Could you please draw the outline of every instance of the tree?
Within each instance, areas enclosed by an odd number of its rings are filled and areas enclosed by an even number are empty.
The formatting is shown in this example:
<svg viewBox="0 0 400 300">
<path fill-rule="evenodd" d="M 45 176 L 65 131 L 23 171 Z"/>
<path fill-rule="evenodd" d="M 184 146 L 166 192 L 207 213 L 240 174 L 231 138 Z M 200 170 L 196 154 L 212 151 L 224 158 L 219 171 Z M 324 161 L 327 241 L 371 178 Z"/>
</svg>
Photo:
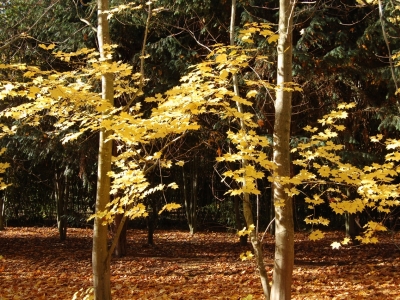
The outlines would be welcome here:
<svg viewBox="0 0 400 300">
<path fill-rule="evenodd" d="M 102 218 L 95 218 L 94 223 L 92 260 L 93 270 L 93 281 L 95 300 L 107 300 L 111 299 L 110 273 L 110 265 L 107 239 L 108 230 L 107 226 L 104 226 Z M 110 201 L 110 194 L 111 186 L 109 174 L 111 170 L 112 144 L 112 140 L 110 140 L 111 131 L 105 128 L 100 128 L 98 166 L 97 190 L 96 197 L 96 212 L 105 211 Z M 108 15 L 109 5 L 107 0 L 97 0 L 98 10 L 98 23 L 97 30 L 100 56 L 100 60 L 109 61 L 109 53 L 106 49 L 111 43 L 109 32 Z M 113 75 L 106 72 L 102 74 L 102 98 L 109 102 L 112 107 L 114 100 Z"/>
<path fill-rule="evenodd" d="M 0 230 L 4 230 L 4 220 L 5 212 L 4 208 L 5 206 L 4 197 L 4 193 L 3 189 L 4 190 L 10 185 L 4 182 L 3 178 L 0 178 L 0 191 L 3 191 L 0 195 Z M 9 164 L 7 163 L 0 163 L 0 174 L 2 174 L 6 172 L 6 170 L 9 166 Z M 3 148 L 0 152 L 0 156 L 5 152 L 6 148 Z"/>
<path fill-rule="evenodd" d="M 250 198 L 250 195 L 253 191 L 247 186 L 246 171 L 242 174 L 244 174 L 241 186 L 243 190 L 243 212 L 247 227 L 248 228 L 255 228 L 249 232 L 250 240 L 254 251 L 257 268 L 259 272 L 264 295 L 266 299 L 270 299 L 270 286 L 264 263 L 262 244 L 258 237 L 258 225 L 256 229 L 252 209 Z M 236 0 L 232 0 L 230 32 L 230 45 L 234 47 L 235 29 L 236 7 Z M 236 97 L 240 97 L 239 91 L 238 76 L 235 72 L 232 75 L 233 87 L 234 93 Z M 244 119 L 240 119 L 240 130 L 244 135 L 248 135 L 248 130 Z M 252 167 L 244 156 L 241 160 L 241 169 L 246 170 Z M 237 110 L 240 115 L 244 113 L 243 107 L 241 101 L 236 101 Z M 244 142 L 244 148 L 251 148 L 251 146 Z"/>
<path fill-rule="evenodd" d="M 293 16 L 295 5 L 295 1 L 291 0 L 280 0 L 278 29 L 279 35 L 277 50 L 278 55 L 277 70 L 277 88 L 275 104 L 275 113 L 273 155 L 273 162 L 277 165 L 273 175 L 274 179 L 273 186 L 275 213 L 275 248 L 274 267 L 271 294 L 271 299 L 276 300 L 287 300 L 291 298 L 291 290 L 292 274 L 294 262 L 294 237 L 293 208 L 291 199 L 286 190 L 290 187 L 288 183 L 282 180 L 284 178 L 290 178 L 290 133 L 291 115 L 292 79 L 292 30 Z"/>
</svg>

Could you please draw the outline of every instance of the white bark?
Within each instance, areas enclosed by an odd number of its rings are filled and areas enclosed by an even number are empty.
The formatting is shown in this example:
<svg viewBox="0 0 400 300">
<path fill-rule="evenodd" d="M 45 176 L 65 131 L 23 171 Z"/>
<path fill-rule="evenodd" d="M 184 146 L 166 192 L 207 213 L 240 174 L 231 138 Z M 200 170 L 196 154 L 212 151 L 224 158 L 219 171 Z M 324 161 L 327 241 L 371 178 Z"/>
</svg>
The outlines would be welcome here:
<svg viewBox="0 0 400 300">
<path fill-rule="evenodd" d="M 277 50 L 278 54 L 277 75 L 277 83 L 278 87 L 275 104 L 274 143 L 273 160 L 277 167 L 275 171 L 275 177 L 290 177 L 290 150 L 289 146 L 290 136 L 291 114 L 291 105 L 292 91 L 284 90 L 292 81 L 292 24 L 295 2 L 295 0 L 280 0 L 279 21 L 279 37 Z M 294 230 L 292 200 L 283 190 L 288 186 L 282 185 L 278 178 L 273 184 L 273 188 L 275 208 L 275 256 L 271 295 L 271 300 L 289 300 L 291 297 L 291 290 L 292 276 L 294 261 Z"/>
</svg>

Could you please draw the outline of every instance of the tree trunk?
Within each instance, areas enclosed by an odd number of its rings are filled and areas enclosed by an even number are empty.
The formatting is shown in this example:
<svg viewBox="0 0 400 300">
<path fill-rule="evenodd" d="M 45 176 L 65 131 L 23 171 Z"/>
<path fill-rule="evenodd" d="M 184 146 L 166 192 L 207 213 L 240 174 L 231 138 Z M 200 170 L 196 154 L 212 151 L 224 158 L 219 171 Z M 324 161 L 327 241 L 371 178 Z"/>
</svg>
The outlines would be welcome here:
<svg viewBox="0 0 400 300">
<path fill-rule="evenodd" d="M 356 219 L 359 215 L 356 213 L 352 213 L 346 212 L 345 215 L 345 222 L 346 236 L 350 238 L 354 245 L 355 244 L 359 244 L 359 241 L 354 238 L 359 235 L 360 231 L 359 228 L 357 224 Z M 347 188 L 346 193 L 348 198 L 350 199 L 354 199 L 356 195 L 356 193 L 352 193 L 350 189 L 351 188 Z"/>
<path fill-rule="evenodd" d="M 5 192 L 3 190 L 3 195 L 0 196 L 0 230 L 4 230 L 5 228 L 5 199 L 4 201 L 5 196 Z"/>
<path fill-rule="evenodd" d="M 264 296 L 268 300 L 270 296 L 270 289 L 269 282 L 264 262 L 262 245 L 257 235 L 258 231 L 258 227 L 250 233 L 250 240 L 253 247 L 254 254 L 260 278 Z M 243 193 L 243 212 L 245 219 L 247 227 L 248 229 L 252 225 L 256 225 L 254 222 L 249 193 Z M 234 38 L 234 32 L 236 13 L 236 0 L 232 0 L 231 11 L 230 34 L 230 45 L 233 46 L 235 45 Z M 238 81 L 237 74 L 233 74 L 233 86 L 235 95 L 239 96 L 239 86 Z M 243 119 L 240 119 L 240 129 L 245 132 L 247 132 L 247 129 Z M 237 109 L 239 113 L 244 113 L 243 108 L 241 102 L 236 102 Z M 249 164 L 244 158 L 241 163 L 241 167 L 244 169 Z M 243 188 L 245 188 L 246 183 L 244 179 L 243 184 Z"/>
<path fill-rule="evenodd" d="M 286 177 L 290 177 L 290 150 L 289 146 L 290 136 L 291 114 L 291 104 L 292 92 L 284 89 L 286 87 L 290 87 L 292 80 L 292 23 L 294 11 L 295 0 L 280 0 L 279 17 L 279 37 L 277 51 L 278 55 L 277 72 L 277 88 L 275 104 L 275 113 L 273 153 L 273 160 L 277 167 L 274 173 L 275 181 L 273 184 L 273 188 L 275 211 L 275 256 L 271 295 L 271 300 L 289 300 L 291 297 L 291 290 L 292 276 L 294 261 L 294 229 L 292 200 L 284 190 L 289 187 L 281 182 L 279 178 Z"/>
<path fill-rule="evenodd" d="M 191 234 L 194 234 L 197 230 L 197 206 L 198 184 L 198 177 L 197 158 L 194 156 L 192 162 L 183 166 L 183 188 L 185 208 L 186 218 L 188 223 L 189 229 Z"/>
<path fill-rule="evenodd" d="M 154 245 L 154 233 L 156 225 L 158 213 L 157 209 L 156 200 L 151 198 L 148 207 L 147 225 L 148 227 L 148 239 L 147 243 L 150 245 Z"/>
<path fill-rule="evenodd" d="M 125 222 L 122 226 L 123 226 L 121 232 L 118 237 L 117 236 L 118 227 L 119 227 L 123 217 L 123 214 L 116 214 L 115 216 L 113 230 L 114 228 L 114 234 L 115 238 L 117 238 L 117 241 L 114 252 L 115 257 L 122 257 L 126 256 L 127 250 L 127 224 L 129 223 Z"/>
<path fill-rule="evenodd" d="M 243 229 L 243 225 L 242 223 L 240 211 L 240 207 L 239 207 L 241 199 L 240 198 L 237 194 L 235 197 L 234 195 L 234 201 L 235 219 L 235 229 L 239 231 Z M 248 235 L 240 235 L 239 240 L 240 245 L 245 246 L 247 245 L 248 239 Z"/>
<path fill-rule="evenodd" d="M 96 217 L 94 221 L 92 257 L 93 281 L 94 293 L 95 300 L 111 300 L 110 270 L 110 263 L 108 258 L 107 237 L 107 227 L 102 224 L 103 220 Z M 106 210 L 106 206 L 110 201 L 110 178 L 107 174 L 111 169 L 112 145 L 112 141 L 105 142 L 112 133 L 101 128 L 99 140 L 98 172 L 95 211 L 98 212 Z M 104 46 L 111 44 L 110 40 L 108 19 L 107 19 L 109 7 L 108 0 L 97 0 L 98 10 L 98 26 L 97 30 L 100 56 L 100 58 L 106 60 Z M 108 101 L 113 105 L 114 101 L 113 80 L 112 74 L 106 73 L 102 75 L 102 98 Z"/>
<path fill-rule="evenodd" d="M 356 214 L 346 212 L 345 215 L 345 220 L 346 236 L 350 238 L 354 244 L 355 240 L 356 242 L 355 237 L 359 234 L 357 229 L 358 229 L 357 225 L 355 221 L 356 217 Z"/>
<path fill-rule="evenodd" d="M 68 195 L 67 194 L 67 179 L 62 173 L 61 171 L 55 173 L 55 194 L 54 192 L 56 202 L 57 214 L 57 224 L 59 235 L 61 241 L 65 241 L 67 236 L 67 225 L 66 212 Z"/>
<path fill-rule="evenodd" d="M 115 240 L 116 238 L 116 243 L 114 251 L 114 256 L 120 258 L 126 256 L 127 250 L 127 226 L 128 222 L 126 221 L 123 223 L 121 231 L 119 235 L 118 234 L 118 229 L 120 225 L 123 218 L 123 214 L 116 214 L 115 217 L 112 228 L 114 236 Z M 117 144 L 114 142 L 112 146 L 112 156 L 117 157 L 119 153 L 118 152 Z"/>
</svg>

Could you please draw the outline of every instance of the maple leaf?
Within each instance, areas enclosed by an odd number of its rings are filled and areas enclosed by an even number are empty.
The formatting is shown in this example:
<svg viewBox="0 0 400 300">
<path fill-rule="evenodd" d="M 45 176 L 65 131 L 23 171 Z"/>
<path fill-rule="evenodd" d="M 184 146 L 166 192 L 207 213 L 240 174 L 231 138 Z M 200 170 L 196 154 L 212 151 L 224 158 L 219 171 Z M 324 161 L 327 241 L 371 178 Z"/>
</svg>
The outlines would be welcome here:
<svg viewBox="0 0 400 300">
<path fill-rule="evenodd" d="M 272 43 L 276 42 L 279 38 L 279 36 L 280 35 L 276 34 L 271 36 L 267 39 L 267 42 L 271 44 Z M 262 34 L 265 32 L 261 33 L 260 31 L 260 34 Z"/>
<path fill-rule="evenodd" d="M 341 247 L 341 243 L 339 242 L 334 242 L 330 245 L 332 248 L 333 249 L 339 249 Z"/>
<path fill-rule="evenodd" d="M 323 238 L 325 234 L 321 231 L 320 230 L 316 230 L 314 231 L 309 235 L 309 239 L 313 241 L 319 240 Z"/>
<path fill-rule="evenodd" d="M 342 245 L 346 245 L 351 241 L 350 238 L 344 238 L 344 239 L 341 243 Z"/>
<path fill-rule="evenodd" d="M 246 95 L 246 99 L 247 98 L 255 97 L 258 93 L 258 91 L 254 90 L 249 91 Z"/>
</svg>

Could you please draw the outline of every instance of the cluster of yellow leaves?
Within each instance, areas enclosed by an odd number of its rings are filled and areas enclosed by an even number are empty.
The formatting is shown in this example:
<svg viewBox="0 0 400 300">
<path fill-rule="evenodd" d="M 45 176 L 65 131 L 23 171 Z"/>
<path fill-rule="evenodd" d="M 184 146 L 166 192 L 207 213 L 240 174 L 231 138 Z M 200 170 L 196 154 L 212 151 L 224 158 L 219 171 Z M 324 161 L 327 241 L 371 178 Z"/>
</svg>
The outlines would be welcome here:
<svg viewBox="0 0 400 300">
<path fill-rule="evenodd" d="M 246 251 L 246 253 L 241 253 L 240 255 L 240 259 L 243 261 L 252 259 L 254 256 L 251 251 Z"/>
<path fill-rule="evenodd" d="M 343 163 L 338 152 L 343 149 L 343 145 L 335 143 L 335 137 L 346 128 L 337 122 L 347 117 L 347 110 L 354 107 L 354 103 L 343 103 L 338 105 L 338 109 L 324 116 L 319 122 L 325 128 L 318 132 L 318 128 L 308 126 L 304 129 L 312 134 L 308 142 L 300 143 L 292 152 L 297 152 L 301 158 L 293 162 L 304 168 L 295 176 L 289 180 L 293 185 L 310 184 L 327 186 L 321 194 L 314 194 L 312 198 L 306 197 L 305 202 L 309 204 L 309 208 L 314 209 L 315 206 L 328 202 L 333 211 L 339 214 L 361 212 L 367 207 L 389 214 L 393 208 L 400 205 L 399 197 L 400 185 L 394 181 L 400 171 L 400 167 L 393 163 L 400 160 L 400 155 L 398 151 L 400 144 L 399 140 L 388 139 L 385 143 L 389 152 L 386 156 L 386 161 L 382 164 L 374 163 L 361 169 L 349 163 Z M 363 237 L 358 238 L 364 243 L 377 242 L 372 233 L 385 228 L 381 225 L 371 222 L 366 225 L 368 229 Z M 322 218 L 315 218 L 311 220 L 306 217 L 306 223 L 327 225 L 329 221 Z M 347 199 L 342 188 L 355 190 L 359 196 L 352 199 Z M 310 235 L 310 239 L 315 240 L 322 237 L 321 232 L 315 231 Z M 378 135 L 370 139 L 374 142 L 380 142 L 383 136 Z M 296 190 L 292 189 L 287 193 L 296 194 Z M 331 247 L 340 247 L 339 242 Z M 340 244 L 348 243 L 345 241 Z M 330 195 L 325 197 L 322 195 Z"/>
<path fill-rule="evenodd" d="M 9 163 L 4 163 L 0 162 L 0 175 L 5 173 L 7 168 L 11 167 Z M 0 190 L 3 190 L 7 188 L 11 184 L 7 184 L 4 182 L 2 177 L 0 177 Z M 6 150 L 6 148 L 2 148 L 1 150 L 0 148 L 0 157 Z M 0 258 L 1 260 L 1 255 Z"/>
<path fill-rule="evenodd" d="M 363 6 L 368 5 L 377 5 L 379 3 L 378 0 L 357 0 L 357 2 L 358 4 Z"/>
<path fill-rule="evenodd" d="M 242 230 L 238 231 L 238 235 L 240 236 L 244 236 L 252 234 L 251 233 L 255 228 L 255 227 L 253 224 L 249 226 L 249 230 L 248 228 L 247 230 L 245 226 Z"/>
<path fill-rule="evenodd" d="M 372 235 L 376 232 L 383 231 L 387 231 L 386 227 L 376 222 L 372 221 L 369 221 L 364 227 L 366 231 L 364 235 L 365 236 L 358 236 L 355 238 L 359 240 L 363 243 L 377 243 L 378 241 L 378 239 Z"/>
<path fill-rule="evenodd" d="M 127 111 L 123 108 L 115 108 L 107 101 L 102 100 L 96 88 L 102 75 L 109 73 L 113 74 L 115 96 L 138 97 L 142 94 L 139 89 L 141 77 L 130 66 L 121 62 L 108 62 L 100 59 L 97 51 L 84 48 L 72 53 L 54 52 L 56 58 L 69 62 L 76 60 L 87 62 L 71 72 L 42 71 L 35 67 L 22 65 L 0 66 L 22 72 L 20 82 L 2 82 L 0 88 L 0 97 L 26 97 L 29 101 L 21 105 L 4 110 L 0 115 L 20 120 L 25 124 L 37 127 L 44 113 L 57 119 L 53 136 L 74 126 L 79 128 L 64 137 L 63 142 L 71 142 L 87 131 L 96 131 L 103 128 L 112 132 L 110 138 L 122 145 L 124 150 L 112 159 L 117 171 L 107 174 L 113 178 L 112 194 L 119 195 L 108 205 L 108 210 L 97 215 L 106 223 L 111 222 L 115 214 L 137 208 L 142 199 L 152 192 L 162 190 L 164 185 L 150 188 L 146 178 L 146 170 L 156 165 L 169 169 L 174 163 L 162 154 L 167 147 L 187 131 L 200 129 L 194 116 L 205 113 L 213 113 L 230 122 L 243 122 L 248 129 L 258 127 L 254 114 L 246 111 L 240 112 L 235 106 L 236 102 L 248 106 L 252 105 L 251 99 L 257 95 L 257 91 L 254 87 L 271 87 L 267 82 L 251 81 L 245 82 L 250 87 L 245 99 L 236 95 L 229 84 L 230 76 L 245 68 L 254 57 L 254 51 L 237 47 L 216 46 L 214 50 L 203 63 L 194 66 L 191 72 L 181 80 L 181 84 L 162 94 L 140 100 L 156 103 L 150 116 L 145 118 L 140 111 L 140 101 L 133 102 L 133 106 Z M 256 180 L 264 176 L 258 168 L 273 169 L 272 164 L 263 150 L 268 144 L 267 138 L 257 135 L 253 129 L 248 131 L 228 131 L 227 136 L 237 148 L 236 153 L 223 155 L 218 161 L 235 161 L 244 159 L 252 162 L 245 169 L 228 172 L 224 176 L 229 176 L 240 182 L 244 188 L 229 192 L 233 194 L 248 193 L 258 194 Z M 255 31 L 263 35 L 273 35 L 266 25 L 262 25 Z M 150 151 L 152 142 L 161 140 L 165 141 L 161 149 Z M 106 47 L 106 57 L 111 59 L 114 46 L 110 45 Z M 110 10 L 109 14 L 132 8 L 121 6 Z M 9 134 L 15 131 L 4 126 L 2 134 Z M 55 45 L 41 45 L 42 49 L 53 50 Z M 145 214 L 140 209 L 131 215 L 137 216 Z M 172 184 L 168 187 L 177 188 L 177 184 Z M 177 162 L 178 167 L 184 162 Z"/>
<path fill-rule="evenodd" d="M 277 41 L 279 37 L 280 36 L 271 30 L 272 26 L 272 24 L 264 23 L 258 23 L 254 22 L 252 23 L 248 23 L 244 25 L 244 29 L 240 30 L 239 35 L 239 39 L 246 43 L 253 44 L 254 42 L 253 37 L 256 33 L 262 36 L 267 39 L 268 43 L 273 43 Z"/>
<path fill-rule="evenodd" d="M 125 147 L 113 161 L 117 170 L 108 174 L 113 180 L 111 194 L 119 195 L 108 205 L 107 211 L 99 213 L 96 217 L 102 218 L 104 224 L 112 222 L 114 215 L 123 213 L 132 218 L 146 215 L 145 207 L 140 204 L 143 198 L 152 192 L 164 189 L 163 185 L 151 188 L 146 178 L 146 169 L 155 164 L 168 168 L 172 166 L 172 161 L 162 158 L 162 150 L 145 147 L 157 139 L 161 139 L 171 135 L 178 135 L 190 130 L 198 129 L 198 125 L 191 120 L 193 113 L 190 109 L 201 104 L 194 101 L 201 99 L 192 97 L 190 102 L 176 89 L 169 92 L 166 96 L 157 95 L 156 101 L 161 104 L 153 110 L 151 117 L 144 118 L 140 111 L 140 101 L 136 101 L 127 111 L 123 108 L 115 108 L 101 97 L 98 88 L 102 74 L 109 73 L 113 74 L 115 97 L 135 98 L 141 95 L 139 88 L 140 75 L 133 72 L 132 67 L 121 62 L 107 62 L 100 59 L 98 51 L 84 48 L 72 53 L 54 52 L 55 57 L 68 62 L 74 60 L 84 61 L 87 63 L 71 72 L 43 71 L 36 67 L 21 65 L 1 65 L 0 67 L 19 74 L 20 81 L 0 81 L 0 99 L 10 99 L 15 96 L 26 99 L 25 103 L 5 109 L 0 114 L 3 117 L 19 120 L 26 125 L 35 126 L 39 125 L 44 115 L 51 116 L 56 120 L 53 132 L 47 132 L 48 136 L 54 136 L 74 126 L 74 130 L 63 138 L 64 143 L 73 141 L 87 131 L 96 131 L 103 128 L 112 132 L 111 138 Z M 15 133 L 16 129 L 1 125 L 2 136 Z M 114 46 L 110 45 L 106 47 L 107 57 L 111 57 Z M 53 50 L 55 45 L 41 45 L 42 49 Z M 177 184 L 169 184 L 169 188 L 177 188 Z M 145 145 L 139 151 L 138 145 Z M 7 164 L 0 167 L 6 168 Z M 172 208 L 167 206 L 167 211 Z"/>
</svg>

